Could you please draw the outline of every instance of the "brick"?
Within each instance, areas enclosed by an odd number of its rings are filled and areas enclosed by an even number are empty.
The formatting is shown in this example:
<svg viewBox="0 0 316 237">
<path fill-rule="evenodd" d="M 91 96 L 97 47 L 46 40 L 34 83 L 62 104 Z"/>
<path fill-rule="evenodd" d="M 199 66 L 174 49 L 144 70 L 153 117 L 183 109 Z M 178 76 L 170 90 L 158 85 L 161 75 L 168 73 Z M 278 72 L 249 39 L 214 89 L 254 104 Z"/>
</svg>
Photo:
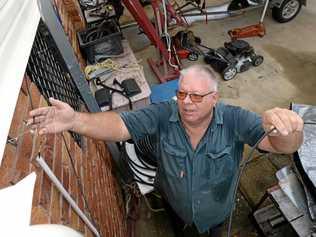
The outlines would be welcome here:
<svg viewBox="0 0 316 237">
<path fill-rule="evenodd" d="M 40 189 L 39 194 L 39 205 L 46 210 L 49 211 L 51 194 L 51 186 L 53 185 L 49 177 L 44 173 L 41 177 Z M 48 166 L 52 169 L 52 161 L 54 157 L 54 152 L 53 148 L 54 142 L 54 135 L 46 135 L 46 137 L 41 153 L 42 158 L 43 158 Z"/>
<path fill-rule="evenodd" d="M 42 99 L 44 99 L 40 93 L 37 87 L 34 83 L 31 83 L 30 85 L 30 89 L 32 105 L 29 109 L 33 109 L 37 108 L 39 106 L 41 98 Z M 33 108 L 32 107 L 33 105 Z"/>
<path fill-rule="evenodd" d="M 48 211 L 49 210 L 51 194 L 51 185 L 52 185 L 51 181 L 48 176 L 44 173 L 41 179 L 40 190 L 39 204 L 46 210 Z"/>
<path fill-rule="evenodd" d="M 45 224 L 49 223 L 49 215 L 48 211 L 44 208 L 40 206 L 33 206 L 31 214 L 31 225 L 41 224 Z"/>
<path fill-rule="evenodd" d="M 61 218 L 61 213 L 62 199 L 61 194 L 54 185 L 52 187 L 51 194 L 50 209 L 51 223 L 56 224 L 62 223 Z M 59 181 L 61 181 L 62 163 L 62 139 L 61 134 L 56 134 L 54 144 L 54 149 L 53 170 L 54 174 L 55 174 Z"/>
<path fill-rule="evenodd" d="M 60 224 L 61 222 L 61 195 L 59 191 L 56 187 L 57 186 L 52 185 L 51 195 L 50 206 L 50 212 L 49 210 L 50 216 L 50 223 L 55 224 Z"/>
<path fill-rule="evenodd" d="M 3 188 L 8 186 L 12 184 L 11 183 L 15 174 L 15 154 L 16 150 L 14 146 L 10 145 L 6 145 L 5 148 L 1 166 L 0 169 L 0 188 Z"/>
<path fill-rule="evenodd" d="M 94 235 L 86 225 L 85 227 L 85 233 L 84 237 L 94 237 Z"/>
<path fill-rule="evenodd" d="M 62 166 L 62 146 L 63 140 L 61 134 L 57 134 L 55 137 L 55 157 L 53 163 L 53 169 L 54 173 L 59 180 L 61 180 Z"/>
<path fill-rule="evenodd" d="M 71 158 L 72 160 L 72 164 L 70 164 L 70 185 L 69 192 L 76 203 L 78 204 L 78 188 L 76 172 L 76 163 L 75 158 L 76 160 L 75 151 L 75 143 L 73 139 L 71 139 L 70 147 L 70 151 L 71 157 L 68 156 L 69 162 Z M 78 217 L 77 215 L 71 207 L 70 213 L 70 217 L 69 217 L 72 228 L 73 226 L 76 230 L 78 227 Z"/>
<path fill-rule="evenodd" d="M 75 145 L 75 162 L 77 173 L 79 178 L 80 184 L 78 184 L 78 188 L 77 203 L 80 209 L 84 212 L 85 212 L 83 204 L 83 195 L 85 196 L 84 192 L 83 191 L 83 179 L 81 171 L 82 163 L 82 151 L 78 145 L 76 143 Z M 83 224 L 82 220 L 78 217 L 77 222 L 78 230 L 83 231 Z"/>
<path fill-rule="evenodd" d="M 9 134 L 12 137 L 16 137 L 19 135 L 21 127 L 27 107 L 28 101 L 28 96 L 27 96 L 20 92 L 19 95 L 15 109 L 15 110 L 11 123 Z"/>
<path fill-rule="evenodd" d="M 26 130 L 26 132 L 19 140 L 19 144 L 18 149 L 16 153 L 16 160 L 17 160 L 15 169 L 19 171 L 19 175 L 15 177 L 14 183 L 15 182 L 16 183 L 17 182 L 23 178 L 28 174 L 29 174 L 30 168 L 31 162 L 30 164 L 32 152 L 33 137 L 28 131 L 30 130 Z"/>
<path fill-rule="evenodd" d="M 63 144 L 62 155 L 62 182 L 64 187 L 68 192 L 69 188 L 69 168 L 67 154 L 65 144 Z M 63 223 L 68 224 L 69 222 L 69 214 L 68 216 L 69 210 L 69 205 L 67 201 L 63 198 L 62 199 L 62 219 Z M 66 139 L 66 143 L 67 145 L 67 141 Z"/>
</svg>

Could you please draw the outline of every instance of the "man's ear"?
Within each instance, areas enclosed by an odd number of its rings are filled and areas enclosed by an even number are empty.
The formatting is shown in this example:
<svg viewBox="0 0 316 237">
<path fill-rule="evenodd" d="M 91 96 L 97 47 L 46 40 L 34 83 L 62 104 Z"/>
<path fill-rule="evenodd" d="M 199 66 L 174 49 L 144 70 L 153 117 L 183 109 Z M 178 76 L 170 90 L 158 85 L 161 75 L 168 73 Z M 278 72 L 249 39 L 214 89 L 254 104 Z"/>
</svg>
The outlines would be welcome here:
<svg viewBox="0 0 316 237">
<path fill-rule="evenodd" d="M 213 99 L 215 102 L 214 104 L 216 104 L 219 99 L 219 92 L 218 91 L 216 92 L 212 95 Z"/>
</svg>

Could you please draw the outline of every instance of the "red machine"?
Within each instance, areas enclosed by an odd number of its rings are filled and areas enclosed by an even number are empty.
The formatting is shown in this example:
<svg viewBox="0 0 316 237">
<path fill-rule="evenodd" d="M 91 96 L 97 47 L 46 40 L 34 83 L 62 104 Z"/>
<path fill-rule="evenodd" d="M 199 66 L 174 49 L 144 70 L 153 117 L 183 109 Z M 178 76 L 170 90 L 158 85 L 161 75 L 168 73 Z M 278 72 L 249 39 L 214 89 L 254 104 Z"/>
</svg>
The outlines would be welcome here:
<svg viewBox="0 0 316 237">
<path fill-rule="evenodd" d="M 174 18 L 178 25 L 185 25 L 185 24 L 181 17 L 178 16 L 173 8 L 169 2 L 165 2 L 165 0 L 152 0 L 151 3 L 154 12 L 156 23 L 156 29 L 152 24 L 142 6 L 138 0 L 122 0 L 124 4 L 128 9 L 144 32 L 152 43 L 156 46 L 159 51 L 161 55 L 161 59 L 157 61 L 152 60 L 154 59 L 149 59 L 148 62 L 156 76 L 157 76 L 160 82 L 165 82 L 169 80 L 177 78 L 179 76 L 180 62 L 171 43 L 171 39 L 167 32 L 168 21 Z M 165 44 L 161 38 L 162 34 L 167 39 Z M 164 11 L 160 10 L 163 9 Z"/>
<path fill-rule="evenodd" d="M 265 27 L 263 23 L 264 18 L 269 4 L 269 0 L 265 0 L 265 5 L 262 14 L 261 13 L 261 18 L 258 24 L 248 26 L 241 28 L 236 28 L 228 31 L 228 33 L 230 37 L 232 40 L 236 40 L 241 38 L 256 37 L 262 37 L 266 34 Z"/>
<path fill-rule="evenodd" d="M 236 40 L 242 38 L 254 37 L 258 36 L 259 37 L 263 37 L 265 34 L 266 33 L 264 24 L 262 23 L 257 23 L 259 24 L 249 26 L 242 28 L 236 28 L 228 31 L 228 33 L 230 37 L 232 40 Z"/>
</svg>

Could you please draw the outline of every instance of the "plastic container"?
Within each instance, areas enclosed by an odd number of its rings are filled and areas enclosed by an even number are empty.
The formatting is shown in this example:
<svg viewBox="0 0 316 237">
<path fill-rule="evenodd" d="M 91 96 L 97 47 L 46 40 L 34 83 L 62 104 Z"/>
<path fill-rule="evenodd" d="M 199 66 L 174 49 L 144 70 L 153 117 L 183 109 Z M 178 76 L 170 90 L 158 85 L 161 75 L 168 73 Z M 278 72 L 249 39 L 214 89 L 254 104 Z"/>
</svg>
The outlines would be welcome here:
<svg viewBox="0 0 316 237">
<path fill-rule="evenodd" d="M 122 40 L 122 34 L 118 26 L 114 20 L 110 20 L 99 25 L 95 27 L 89 28 L 83 31 L 77 33 L 79 43 L 84 55 L 88 61 L 88 62 L 93 64 L 103 60 L 114 55 L 118 55 L 123 53 L 123 48 L 121 40 Z"/>
</svg>

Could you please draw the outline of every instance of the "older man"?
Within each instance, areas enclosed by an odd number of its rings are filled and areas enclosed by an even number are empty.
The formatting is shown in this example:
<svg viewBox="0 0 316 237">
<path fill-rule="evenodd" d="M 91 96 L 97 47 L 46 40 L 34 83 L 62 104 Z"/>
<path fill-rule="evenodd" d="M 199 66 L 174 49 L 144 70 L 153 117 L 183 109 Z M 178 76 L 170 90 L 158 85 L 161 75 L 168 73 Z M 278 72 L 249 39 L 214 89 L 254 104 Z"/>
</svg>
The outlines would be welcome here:
<svg viewBox="0 0 316 237">
<path fill-rule="evenodd" d="M 178 100 L 151 105 L 138 111 L 117 113 L 113 112 L 105 112 L 92 114 L 75 112 L 69 105 L 53 99 L 49 99 L 53 107 L 40 108 L 30 112 L 30 116 L 35 116 L 34 123 L 39 129 L 40 134 L 52 133 L 69 130 L 99 139 L 115 141 L 120 141 L 130 139 L 138 140 L 147 135 L 156 134 L 159 139 L 157 145 L 158 168 L 156 180 L 157 187 L 170 206 L 170 211 L 176 221 L 177 236 L 184 236 L 182 232 L 188 229 L 201 233 L 214 233 L 218 226 L 225 221 L 233 205 L 233 185 L 242 156 L 244 144 L 254 145 L 265 132 L 275 126 L 276 132 L 262 140 L 258 146 L 262 150 L 278 153 L 291 153 L 297 150 L 302 142 L 303 120 L 295 113 L 286 109 L 274 108 L 263 113 L 262 117 L 238 107 L 218 103 L 219 96 L 216 77 L 214 73 L 208 66 L 194 65 L 182 71 L 179 81 L 179 88 L 176 94 Z M 184 228 L 185 224 L 192 227 Z"/>
</svg>

